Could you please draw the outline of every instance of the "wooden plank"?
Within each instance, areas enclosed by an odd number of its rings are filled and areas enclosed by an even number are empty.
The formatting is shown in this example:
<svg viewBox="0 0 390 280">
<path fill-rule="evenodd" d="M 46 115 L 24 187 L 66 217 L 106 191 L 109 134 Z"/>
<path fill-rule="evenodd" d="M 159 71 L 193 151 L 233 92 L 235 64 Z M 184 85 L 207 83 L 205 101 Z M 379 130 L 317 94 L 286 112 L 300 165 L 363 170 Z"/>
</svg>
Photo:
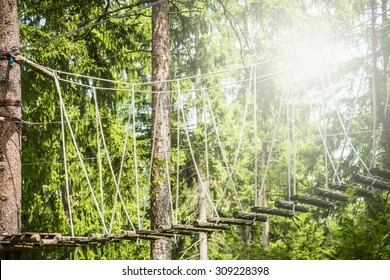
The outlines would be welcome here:
<svg viewBox="0 0 390 280">
<path fill-rule="evenodd" d="M 193 225 L 196 227 L 203 228 L 207 228 L 219 230 L 225 230 L 230 228 L 229 225 L 225 224 L 218 224 L 205 221 L 204 221 L 197 220 L 193 222 Z"/>
<path fill-rule="evenodd" d="M 158 238 L 165 237 L 173 237 L 176 235 L 173 233 L 161 233 L 157 230 L 136 230 L 136 233 L 140 235 L 140 237 L 138 238 L 149 237 L 154 236 Z"/>
<path fill-rule="evenodd" d="M 386 170 L 378 168 L 372 168 L 371 170 L 370 168 L 370 173 L 375 176 L 381 177 L 387 180 L 390 180 L 390 170 Z"/>
<path fill-rule="evenodd" d="M 320 196 L 334 200 L 343 202 L 347 202 L 349 200 L 349 196 L 346 195 L 341 193 L 329 190 L 316 187 L 316 188 L 313 189 L 313 193 L 316 195 Z"/>
<path fill-rule="evenodd" d="M 41 238 L 40 234 L 36 233 L 23 233 L 21 234 L 13 235 L 11 238 L 11 242 L 24 242 L 33 243 L 37 243 L 39 242 Z"/>
<path fill-rule="evenodd" d="M 58 239 L 42 239 L 39 241 L 39 245 L 41 246 L 54 245 L 58 243 Z"/>
<path fill-rule="evenodd" d="M 286 210 L 280 209 L 264 207 L 256 206 L 251 208 L 251 211 L 258 213 L 260 213 L 272 215 L 287 217 L 291 217 L 290 218 L 294 217 L 294 212 Z"/>
<path fill-rule="evenodd" d="M 183 230 L 192 231 L 196 233 L 202 232 L 211 233 L 215 231 L 215 229 L 206 228 L 202 228 L 196 227 L 192 225 L 186 225 L 178 224 L 176 225 L 172 225 L 172 228 L 178 230 L 180 233 L 180 230 Z"/>
<path fill-rule="evenodd" d="M 354 195 L 359 196 L 367 197 L 371 197 L 373 196 L 373 192 L 369 190 L 367 190 L 363 188 L 358 187 L 354 184 L 336 183 L 338 184 L 330 184 L 329 187 L 335 190 L 342 191 L 352 190 L 354 191 Z"/>
<path fill-rule="evenodd" d="M 313 197 L 297 195 L 295 195 L 291 197 L 291 200 L 306 204 L 311 205 L 318 207 L 329 209 L 334 205 L 333 203 L 315 198 Z"/>
<path fill-rule="evenodd" d="M 88 237 L 84 237 L 68 236 L 62 236 L 58 238 L 58 242 L 70 242 L 81 243 L 85 243 L 89 242 L 89 238 Z"/>
<path fill-rule="evenodd" d="M 209 222 L 215 223 L 219 224 L 220 223 L 232 225 L 252 225 L 254 222 L 250 220 L 237 219 L 233 218 L 224 218 L 221 217 L 217 218 L 210 218 L 206 220 Z"/>
<path fill-rule="evenodd" d="M 390 190 L 390 183 L 388 183 L 378 179 L 357 174 L 354 176 L 354 180 L 359 183 L 375 188 L 377 188 L 383 190 Z"/>
<path fill-rule="evenodd" d="M 123 239 L 137 239 L 154 240 L 159 238 L 159 237 L 151 235 L 144 232 L 144 234 L 142 235 L 136 233 L 136 231 L 134 231 L 122 230 L 121 233 L 123 235 Z"/>
<path fill-rule="evenodd" d="M 291 201 L 281 200 L 276 200 L 274 204 L 276 208 L 279 208 L 293 211 L 297 212 L 301 212 L 305 213 L 310 211 L 309 207 L 302 205 L 297 204 Z"/>
<path fill-rule="evenodd" d="M 252 221 L 265 222 L 268 220 L 268 216 L 266 215 L 257 213 L 240 211 L 234 211 L 233 213 L 233 217 L 237 219 L 252 220 Z"/>
</svg>

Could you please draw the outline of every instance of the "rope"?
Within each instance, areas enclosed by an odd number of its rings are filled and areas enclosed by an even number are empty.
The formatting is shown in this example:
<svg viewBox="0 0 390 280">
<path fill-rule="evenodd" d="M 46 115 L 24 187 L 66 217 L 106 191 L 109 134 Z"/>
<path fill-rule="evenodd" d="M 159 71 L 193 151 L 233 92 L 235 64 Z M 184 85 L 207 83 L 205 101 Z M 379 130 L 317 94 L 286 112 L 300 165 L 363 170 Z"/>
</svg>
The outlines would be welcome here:
<svg viewBox="0 0 390 280">
<path fill-rule="evenodd" d="M 101 201 L 102 213 L 103 217 L 105 212 L 104 205 L 104 201 L 103 182 L 103 170 L 102 166 L 101 149 L 101 145 L 99 131 L 99 121 L 98 116 L 99 118 L 98 109 L 95 105 L 95 109 L 96 129 L 97 149 L 98 168 L 99 170 L 99 186 L 101 197 Z"/>
<path fill-rule="evenodd" d="M 214 72 L 202 74 L 200 76 L 201 78 L 211 76 L 217 75 L 239 70 L 246 69 L 271 63 L 277 61 L 290 58 L 291 56 L 295 56 L 303 53 L 303 51 L 297 51 L 292 53 L 275 58 L 256 63 L 250 65 L 233 67 L 232 68 Z M 103 79 L 96 77 L 85 75 L 78 74 L 62 71 L 56 71 L 59 73 L 84 78 L 103 81 L 108 82 L 131 86 L 132 84 L 127 82 L 111 80 L 107 79 Z M 370 19 L 359 24 L 344 30 L 338 33 L 327 38 L 323 41 L 314 46 L 318 46 L 326 42 L 331 41 L 345 33 L 358 27 L 362 26 L 367 23 L 371 21 Z M 137 86 L 151 85 L 157 83 L 164 83 L 186 80 L 192 80 L 198 76 L 188 76 L 188 77 L 176 79 L 160 81 L 158 82 L 147 82 L 135 84 Z M 325 56 L 331 56 L 335 54 L 335 52 L 349 47 L 350 44 L 355 45 L 356 41 L 353 42 L 342 47 L 335 51 L 330 52 Z M 385 25 L 377 28 L 376 31 L 379 31 L 387 28 L 390 24 Z M 388 10 L 381 13 L 375 17 L 378 17 L 390 10 L 389 8 Z M 362 36 L 359 40 L 366 38 L 368 36 Z M 387 34 L 384 32 L 379 36 L 384 36 Z M 55 71 L 49 68 L 46 68 L 48 70 Z M 166 1 L 163 0 L 159 2 Z M 157 4 L 157 2 L 153 4 Z M 289 70 L 294 71 L 295 70 Z"/>
<path fill-rule="evenodd" d="M 119 179 L 116 178 L 114 170 L 105 139 L 105 136 L 104 136 L 102 124 L 100 120 L 100 115 L 97 100 L 96 90 L 97 89 L 93 88 L 93 93 L 95 104 L 95 108 L 99 125 L 101 133 L 103 146 L 104 147 L 104 151 L 106 155 L 109 166 L 116 189 L 116 193 L 115 198 L 109 230 L 109 234 L 111 233 L 116 209 L 116 201 L 119 196 L 119 198 L 122 206 L 128 220 L 133 230 L 135 230 L 135 228 L 132 222 L 129 214 L 126 207 L 122 196 L 120 190 L 121 172 L 119 173 L 118 178 Z M 127 138 L 123 141 L 127 142 Z M 122 171 L 122 167 L 121 166 L 120 171 Z M 125 153 L 125 150 L 122 152 Z"/>
<path fill-rule="evenodd" d="M 63 108 L 64 107 L 60 106 L 61 122 L 61 126 L 62 144 L 62 148 L 64 160 L 63 161 L 64 165 L 65 179 L 65 185 L 66 189 L 67 201 L 69 212 L 69 218 L 71 230 L 71 235 L 74 236 L 74 228 L 72 212 L 70 198 L 69 178 L 68 171 L 67 159 L 66 146 L 65 128 L 64 123 L 64 115 Z"/>
<path fill-rule="evenodd" d="M 241 130 L 239 136 L 239 140 L 235 154 L 233 165 L 230 171 L 229 172 L 229 177 L 220 199 L 219 200 L 217 204 L 217 208 L 220 203 L 221 203 L 222 199 L 224 196 L 229 185 L 229 182 L 233 182 L 233 177 L 237 163 L 239 154 L 241 148 L 242 140 L 244 136 L 245 127 L 247 114 L 249 105 L 249 99 L 251 86 L 251 82 L 246 92 L 246 99 L 243 117 L 242 121 Z M 241 201 L 236 188 L 234 184 L 232 184 L 235 194 L 237 198 L 237 201 L 241 210 L 244 211 Z M 251 72 L 250 82 L 251 80 L 252 82 L 253 69 L 252 67 Z"/>
<path fill-rule="evenodd" d="M 194 151 L 193 151 L 187 126 L 184 126 L 185 131 L 190 150 L 191 155 L 198 178 L 201 178 L 200 172 L 195 158 Z M 201 184 L 201 186 L 203 189 L 207 198 L 209 201 L 216 215 L 217 219 L 219 219 L 219 215 L 215 205 L 209 195 L 205 186 L 203 180 L 200 180 Z M 179 109 L 181 110 L 183 122 L 186 123 L 186 120 L 182 102 L 181 97 L 180 85 L 180 81 L 179 80 L 177 81 L 178 89 L 177 88 L 178 93 Z"/>
<path fill-rule="evenodd" d="M 281 116 L 281 111 L 283 102 L 282 102 L 284 94 L 286 93 L 282 92 L 282 95 L 280 99 L 279 106 L 278 110 L 276 123 L 274 128 L 273 135 L 271 143 L 270 152 L 269 150 L 267 161 L 262 179 L 261 188 L 259 192 L 260 194 L 264 191 L 266 178 L 268 171 L 269 166 L 271 159 L 274 145 L 276 141 L 276 135 L 279 129 L 280 118 Z"/>
<path fill-rule="evenodd" d="M 324 138 L 323 136 L 324 154 L 324 164 L 325 184 L 325 189 L 329 189 L 329 183 L 328 164 L 328 155 L 326 149 L 328 149 L 327 140 L 327 122 L 325 106 L 325 94 L 324 83 L 324 79 L 325 78 L 321 77 L 321 86 L 323 94 L 322 93 L 321 104 L 321 109 L 323 116 L 323 132 Z M 330 160 L 332 160 L 331 157 Z M 334 169 L 335 171 L 335 166 Z"/>
<path fill-rule="evenodd" d="M 291 172 L 291 144 L 292 146 L 290 134 L 291 133 L 290 128 L 290 108 L 289 104 L 286 104 L 286 116 L 287 136 L 287 161 L 288 181 L 288 198 L 289 202 L 292 195 Z"/>
<path fill-rule="evenodd" d="M 66 119 L 67 123 L 72 139 L 77 154 L 81 164 L 82 169 L 84 174 L 92 196 L 94 203 L 99 215 L 102 222 L 103 228 L 105 233 L 108 233 L 104 218 L 100 209 L 91 183 L 85 166 L 83 160 L 82 156 L 78 147 L 73 130 L 70 124 L 69 117 L 63 100 L 60 86 L 57 74 L 58 73 L 54 72 L 54 78 L 57 91 L 59 95 L 60 106 L 62 107 L 63 112 Z"/>
<path fill-rule="evenodd" d="M 255 167 L 254 174 L 254 205 L 258 207 L 258 152 L 257 147 L 258 149 L 257 136 L 257 85 L 256 67 L 253 67 L 253 77 L 254 81 L 253 88 L 253 116 L 254 120 L 253 124 L 254 126 L 253 130 L 254 144 L 254 169 Z"/>
<path fill-rule="evenodd" d="M 347 135 L 348 133 L 349 135 L 354 116 L 356 112 L 358 103 L 358 98 L 360 95 L 361 90 L 362 92 L 363 79 L 365 71 L 365 67 L 367 63 L 369 51 L 370 49 L 370 44 L 372 37 L 372 35 L 371 35 L 368 42 L 368 48 L 367 48 L 363 64 L 358 87 L 353 104 L 353 107 L 351 116 L 348 124 L 346 128 Z M 339 161 L 336 168 L 333 180 L 337 182 L 340 182 L 340 177 L 339 179 L 338 173 L 341 163 L 341 161 Z M 342 148 L 340 155 L 340 158 L 342 158 L 347 144 L 347 141 L 345 141 Z M 331 81 L 329 71 L 326 71 L 327 75 L 328 84 L 331 85 Z M 335 90 L 331 88 L 332 92 Z"/>
<path fill-rule="evenodd" d="M 297 157 L 296 136 L 295 116 L 295 106 L 294 97 L 292 100 L 291 114 L 292 112 L 292 146 L 293 152 L 292 150 L 293 158 L 293 171 L 294 169 L 293 176 L 293 195 L 296 195 L 297 193 Z"/>
<path fill-rule="evenodd" d="M 176 172 L 176 196 L 175 200 L 176 214 L 175 219 L 176 225 L 178 222 L 179 202 L 180 184 L 180 108 L 179 100 L 177 100 L 177 145 Z"/>
<path fill-rule="evenodd" d="M 136 187 L 136 196 L 137 212 L 138 228 L 141 229 L 140 207 L 139 196 L 139 180 L 138 169 L 137 150 L 136 129 L 136 125 L 135 110 L 136 112 L 135 105 L 135 88 L 133 84 L 132 89 L 131 105 L 132 111 L 132 119 L 133 125 L 132 123 L 133 129 L 133 153 L 134 167 L 134 171 Z M 130 112 L 129 114 L 129 119 L 130 117 Z M 124 151 L 126 150 L 124 147 Z M 127 135 L 126 138 L 127 140 Z"/>
<path fill-rule="evenodd" d="M 203 95 L 203 102 L 204 120 L 204 126 L 205 144 L 205 148 L 206 166 L 206 179 L 207 185 L 208 187 L 210 182 L 209 165 L 209 156 L 208 139 L 207 120 L 207 112 L 206 95 L 204 91 L 202 89 Z"/>
<path fill-rule="evenodd" d="M 221 141 L 220 138 L 216 120 L 214 116 L 207 90 L 206 91 L 206 96 L 211 117 L 213 122 L 213 126 L 216 134 L 218 143 L 218 147 L 220 148 L 222 157 L 224 162 L 225 167 L 229 175 L 230 180 L 231 178 L 230 174 L 231 174 L 230 168 L 228 163 L 226 155 L 224 152 L 223 146 Z M 217 208 L 223 198 L 224 194 L 223 194 L 219 200 L 217 204 Z M 234 181 L 232 180 L 231 179 L 231 183 L 235 189 Z"/>
</svg>

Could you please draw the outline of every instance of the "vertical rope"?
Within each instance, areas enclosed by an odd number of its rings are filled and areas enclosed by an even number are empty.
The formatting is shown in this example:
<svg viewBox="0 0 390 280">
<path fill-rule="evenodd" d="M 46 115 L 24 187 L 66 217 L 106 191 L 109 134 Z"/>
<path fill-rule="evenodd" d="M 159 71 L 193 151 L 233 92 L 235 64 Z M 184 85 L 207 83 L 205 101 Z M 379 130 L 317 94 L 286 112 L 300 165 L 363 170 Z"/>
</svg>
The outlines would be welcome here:
<svg viewBox="0 0 390 280">
<path fill-rule="evenodd" d="M 96 88 L 93 88 L 93 92 L 95 103 L 96 110 L 98 118 L 99 126 L 100 128 L 102 141 L 104 149 L 108 162 L 109 166 L 114 182 L 116 188 L 116 192 L 115 199 L 119 198 L 121 202 L 121 204 L 132 229 L 135 230 L 135 228 L 132 222 L 124 201 L 120 191 L 120 184 L 122 171 L 121 167 L 120 172 L 117 180 L 115 174 L 110 157 L 104 135 L 98 106 L 97 101 Z M 115 215 L 115 206 L 112 212 L 112 217 L 110 223 L 109 232 L 107 233 L 111 233 L 114 219 Z M 127 143 L 127 138 L 126 136 L 125 143 Z M 125 153 L 125 150 L 122 152 Z"/>
<path fill-rule="evenodd" d="M 281 113 L 283 102 L 283 98 L 285 94 L 285 92 L 283 92 L 281 97 L 280 99 L 279 106 L 278 110 L 276 123 L 274 128 L 273 135 L 271 143 L 271 146 L 268 154 L 267 161 L 262 179 L 261 186 L 259 193 L 261 194 L 263 191 L 265 187 L 265 183 L 269 167 L 275 142 L 276 142 L 276 136 L 279 129 L 279 125 L 281 117 Z"/>
<path fill-rule="evenodd" d="M 181 99 L 181 92 L 179 80 L 178 81 L 178 98 L 180 105 L 179 104 L 182 115 L 182 118 L 187 139 L 188 142 L 191 155 L 196 171 L 198 177 L 201 178 L 199 169 L 197 164 L 196 161 L 193 149 L 191 143 L 189 133 L 186 124 L 186 120 L 182 102 Z M 200 180 L 201 184 L 202 187 L 205 192 L 206 196 L 210 203 L 216 215 L 216 216 L 218 220 L 219 216 L 217 209 L 208 193 L 203 181 L 204 180 Z"/>
<path fill-rule="evenodd" d="M 104 200 L 103 183 L 102 164 L 101 151 L 99 131 L 99 126 L 98 115 L 96 112 L 97 108 L 95 106 L 95 111 L 96 129 L 97 149 L 98 164 L 99 174 L 99 186 L 101 198 L 101 203 L 102 211 L 103 217 L 105 213 L 104 204 Z"/>
<path fill-rule="evenodd" d="M 324 77 L 321 77 L 321 84 L 323 95 L 322 93 L 321 107 L 323 118 L 323 126 L 324 144 L 323 142 L 324 148 L 324 164 L 325 184 L 325 189 L 328 189 L 329 187 L 328 165 L 328 157 L 326 149 L 328 148 L 327 141 L 327 127 L 325 99 L 325 94 L 326 96 L 324 85 Z"/>
<path fill-rule="evenodd" d="M 238 192 L 234 184 L 233 183 L 233 178 L 238 159 L 245 130 L 246 120 L 248 111 L 249 103 L 249 99 L 251 88 L 253 70 L 252 66 L 250 77 L 250 82 L 247 90 L 246 91 L 246 97 L 245 95 L 246 100 L 243 117 L 241 129 L 239 136 L 239 140 L 237 148 L 235 154 L 233 165 L 230 171 L 229 172 L 229 176 L 227 182 L 220 199 L 219 200 L 216 205 L 218 206 L 221 202 L 228 187 L 230 182 L 232 182 L 232 186 L 234 191 L 237 198 L 237 201 L 242 212 L 243 211 L 244 211 Z"/>
<path fill-rule="evenodd" d="M 219 134 L 217 123 L 211 106 L 210 98 L 209 98 L 207 90 L 205 92 L 206 94 L 207 102 L 210 113 L 211 118 L 213 123 L 214 130 L 216 134 L 218 145 L 221 151 L 222 158 L 226 169 L 229 175 L 229 179 L 230 177 L 231 171 L 229 165 L 227 161 L 227 158 L 225 153 L 223 147 Z M 220 199 L 217 204 L 217 208 L 223 197 L 223 195 L 222 195 Z M 231 180 L 231 184 L 232 184 L 234 189 L 235 189 L 235 185 L 233 180 Z M 223 192 L 223 193 L 224 194 L 226 190 L 226 186 Z"/>
<path fill-rule="evenodd" d="M 175 223 L 178 224 L 179 203 L 180 183 L 180 106 L 179 99 L 177 99 L 177 155 L 176 162 L 177 160 L 176 169 L 176 189 L 175 206 L 176 210 L 175 217 Z"/>
<path fill-rule="evenodd" d="M 76 152 L 78 156 L 84 174 L 88 185 L 96 208 L 98 212 L 98 214 L 102 222 L 104 233 L 108 233 L 104 218 L 101 211 L 93 189 L 84 163 L 83 158 L 77 144 L 73 130 L 71 126 L 70 120 L 68 115 L 66 109 L 64 102 L 62 98 L 61 87 L 60 89 L 59 80 L 56 71 L 53 72 L 56 88 L 59 95 L 60 106 L 61 106 L 68 126 Z"/>
<path fill-rule="evenodd" d="M 137 149 L 136 128 L 136 120 L 135 115 L 136 111 L 135 106 L 135 87 L 133 83 L 132 88 L 132 96 L 131 100 L 132 116 L 133 136 L 133 151 L 134 171 L 136 187 L 136 198 L 137 212 L 138 228 L 141 229 L 140 207 L 139 196 L 139 179 L 138 170 Z"/>
<path fill-rule="evenodd" d="M 292 146 L 293 152 L 292 150 L 293 158 L 293 195 L 296 195 L 297 193 L 297 153 L 296 138 L 296 134 L 295 115 L 295 100 L 296 99 L 292 98 L 292 105 L 291 109 L 292 119 Z"/>
<path fill-rule="evenodd" d="M 290 127 L 290 104 L 287 103 L 286 106 L 286 116 L 287 136 L 287 157 L 288 157 L 287 161 L 288 181 L 288 199 L 290 202 L 290 199 L 292 195 L 291 173 L 291 141 L 290 132 L 291 134 Z"/>
<path fill-rule="evenodd" d="M 253 77 L 254 81 L 253 88 L 253 107 L 254 129 L 253 127 L 254 141 L 254 171 L 254 202 L 255 206 L 258 206 L 258 152 L 257 147 L 258 149 L 257 136 L 257 91 L 256 68 L 255 66 L 251 69 L 253 69 Z"/>
<path fill-rule="evenodd" d="M 207 185 L 208 187 L 210 183 L 209 170 L 209 156 L 208 139 L 207 120 L 207 114 L 206 99 L 206 95 L 204 91 L 203 92 L 203 103 L 204 121 L 204 126 L 205 144 L 205 149 L 206 167 L 206 179 Z"/>
<path fill-rule="evenodd" d="M 70 198 L 69 182 L 68 169 L 67 162 L 66 143 L 65 133 L 64 120 L 64 115 L 63 108 L 64 107 L 60 106 L 61 120 L 62 141 L 62 147 L 64 160 L 65 180 L 66 193 L 67 197 L 67 201 L 69 212 L 69 216 L 71 231 L 72 236 L 74 236 L 74 227 L 72 214 Z"/>
</svg>

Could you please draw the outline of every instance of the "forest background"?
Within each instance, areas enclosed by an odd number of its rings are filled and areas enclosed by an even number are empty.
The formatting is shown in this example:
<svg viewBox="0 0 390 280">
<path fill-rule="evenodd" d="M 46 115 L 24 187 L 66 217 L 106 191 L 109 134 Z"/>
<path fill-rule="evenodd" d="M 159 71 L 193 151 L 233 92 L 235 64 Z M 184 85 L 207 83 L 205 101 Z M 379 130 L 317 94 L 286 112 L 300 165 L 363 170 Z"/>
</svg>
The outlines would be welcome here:
<svg viewBox="0 0 390 280">
<path fill-rule="evenodd" d="M 388 116 L 390 72 L 389 65 L 390 37 L 389 4 L 387 0 L 293 1 L 280 0 L 250 1 L 184 1 L 170 1 L 171 30 L 171 77 L 177 78 L 171 84 L 172 91 L 178 92 L 179 85 L 183 90 L 187 123 L 174 119 L 179 112 L 177 95 L 172 100 L 172 161 L 170 165 L 172 186 L 180 185 L 180 196 L 172 188 L 172 198 L 179 206 L 173 219 L 182 223 L 196 219 L 198 215 L 198 176 L 186 140 L 186 132 L 190 134 L 200 168 L 206 169 L 210 196 L 214 204 L 219 203 L 218 213 L 222 218 L 241 208 L 248 210 L 253 205 L 287 198 L 291 193 L 309 194 L 315 186 L 327 186 L 335 177 L 351 184 L 355 173 L 367 174 L 366 166 L 390 169 L 389 120 Z M 135 96 L 135 134 L 126 135 L 130 97 L 127 87 L 102 80 L 92 82 L 100 87 L 98 101 L 102 126 L 115 171 L 120 170 L 123 139 L 128 136 L 136 139 L 139 175 L 134 173 L 134 152 L 130 146 L 125 152 L 122 180 L 122 195 L 131 220 L 138 221 L 147 229 L 150 219 L 147 181 L 151 147 L 151 98 L 150 89 L 151 67 L 152 13 L 148 1 L 46 1 L 26 0 L 19 3 L 21 54 L 31 60 L 51 69 L 140 85 Z M 390 211 L 388 191 L 376 191 L 371 199 L 352 196 L 348 203 L 338 205 L 332 210 L 313 208 L 310 212 L 298 215 L 299 221 L 276 216 L 269 219 L 269 235 L 264 239 L 264 225 L 259 223 L 246 227 L 233 227 L 228 231 L 219 231 L 208 236 L 208 259 L 390 259 Z M 45 124 L 22 126 L 22 232 L 58 232 L 70 236 L 70 211 L 75 232 L 80 235 L 101 231 L 102 227 L 75 151 L 69 148 L 67 154 L 71 209 L 69 209 L 65 183 L 59 102 L 55 84 L 25 66 L 22 71 L 23 120 Z M 76 83 L 89 84 L 91 80 L 62 74 L 63 80 L 71 80 L 75 83 L 61 83 L 65 101 L 77 140 L 96 191 L 103 184 L 102 206 L 113 207 L 116 190 L 106 155 L 96 156 L 102 140 L 97 137 L 95 101 L 91 90 Z M 22 255 L 27 259 L 150 259 L 149 241 L 140 241 L 57 249 L 52 252 L 33 251 Z M 197 236 L 175 239 L 172 253 L 174 259 L 198 259 L 200 242 Z M 207 157 L 203 147 L 219 142 L 212 131 L 217 122 L 227 161 L 235 166 L 234 180 L 236 189 L 228 185 L 229 177 L 219 147 L 210 145 Z M 123 206 L 117 206 L 112 227 L 114 232 L 130 228 Z M 197 85 L 196 76 L 201 77 L 201 88 L 207 88 L 215 119 L 203 109 L 205 97 Z M 373 94 L 373 64 L 377 70 L 377 93 Z M 250 123 L 241 134 L 242 120 L 247 118 Z M 67 147 L 73 147 L 72 138 L 67 134 Z M 108 220 L 113 216 L 109 207 L 104 214 Z M 185 151 L 177 155 L 174 148 L 179 146 Z M 137 181 L 141 187 L 137 196 L 134 187 Z M 210 202 L 206 215 L 214 215 Z M 240 142 L 241 148 L 238 157 L 235 151 Z M 344 130 L 343 123 L 347 124 L 348 138 Z M 204 133 L 205 126 L 209 133 L 207 138 Z"/>
</svg>

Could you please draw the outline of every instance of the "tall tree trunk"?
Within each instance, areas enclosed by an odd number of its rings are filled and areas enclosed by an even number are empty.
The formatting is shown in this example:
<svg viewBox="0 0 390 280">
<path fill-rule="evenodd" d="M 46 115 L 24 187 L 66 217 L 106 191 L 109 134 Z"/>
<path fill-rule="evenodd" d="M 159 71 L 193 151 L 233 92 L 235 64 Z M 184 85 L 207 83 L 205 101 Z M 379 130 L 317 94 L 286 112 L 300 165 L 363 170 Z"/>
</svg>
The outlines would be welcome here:
<svg viewBox="0 0 390 280">
<path fill-rule="evenodd" d="M 169 17 L 170 5 L 169 0 L 156 5 L 152 9 L 152 80 L 154 83 L 152 89 L 154 93 L 152 98 L 153 105 L 152 120 L 153 124 L 152 133 L 154 141 L 152 176 L 151 207 L 151 226 L 155 231 L 160 226 L 166 226 L 171 224 L 170 217 L 171 213 L 170 202 L 170 190 L 165 165 L 166 161 L 170 159 L 171 142 L 170 119 L 170 110 L 171 102 L 170 85 L 167 81 L 170 77 L 170 21 Z M 168 260 L 172 258 L 172 244 L 170 238 L 161 238 L 151 242 L 151 259 L 160 260 Z"/>
<path fill-rule="evenodd" d="M 206 192 L 204 187 L 208 188 L 208 181 L 204 173 L 200 170 L 200 176 L 198 176 L 198 202 L 199 210 L 198 219 L 206 222 L 207 216 L 207 209 Z M 200 256 L 200 260 L 207 260 L 208 258 L 207 237 L 207 233 L 200 232 L 199 235 L 200 245 L 199 250 Z M 198 66 L 196 70 L 195 88 L 197 91 L 197 96 L 201 95 L 200 94 L 201 84 L 201 70 Z M 199 108 L 197 108 L 197 118 L 199 124 L 202 117 L 199 112 L 204 112 L 206 115 L 206 112 Z M 196 34 L 196 45 L 196 49 L 198 49 L 198 37 Z M 206 126 L 206 119 L 204 114 L 204 121 Z M 205 162 L 209 159 L 205 158 Z"/>
<path fill-rule="evenodd" d="M 386 154 L 386 158 L 390 158 L 390 122 L 385 114 L 385 108 L 384 106 L 385 102 L 381 93 L 381 81 L 378 69 L 378 38 L 376 30 L 377 8 L 378 4 L 376 0 L 370 0 L 371 15 L 372 19 L 371 26 L 372 46 L 371 44 L 372 54 L 372 94 L 374 110 L 374 118 L 376 118 L 376 126 L 372 129 L 376 129 L 380 127 L 379 124 L 382 124 L 384 145 L 385 150 Z M 384 59 L 384 66 L 386 63 L 386 59 Z M 388 56 L 387 61 L 388 63 Z"/>
<path fill-rule="evenodd" d="M 201 171 L 200 178 L 198 176 L 198 191 L 199 199 L 198 197 L 199 206 L 199 210 L 198 219 L 204 221 L 206 221 L 207 217 L 207 207 L 206 194 L 204 189 L 202 186 L 202 181 L 204 186 L 207 188 L 208 184 L 208 182 L 203 173 Z M 207 237 L 207 233 L 201 232 L 199 233 L 200 247 L 199 251 L 200 255 L 200 260 L 207 260 L 208 258 Z"/>
<path fill-rule="evenodd" d="M 269 222 L 267 221 L 263 223 L 262 224 L 262 240 L 263 248 L 266 249 L 269 247 Z M 268 194 L 267 185 L 265 184 L 263 189 L 262 192 L 262 206 L 264 207 L 268 207 Z M 262 168 L 265 168 L 267 160 L 267 149 L 265 141 L 262 146 Z"/>
<path fill-rule="evenodd" d="M 383 57 L 384 84 L 384 88 L 386 98 L 390 97 L 390 64 L 389 60 L 390 54 L 390 47 L 385 43 L 381 45 L 381 49 Z M 385 150 L 387 155 L 385 165 L 386 163 L 386 168 L 390 168 L 390 123 L 389 119 L 390 111 L 390 104 L 385 104 L 390 100 L 385 100 L 383 129 L 385 130 L 384 135 L 386 143 L 387 148 Z M 387 14 L 388 4 L 388 0 L 382 0 L 382 22 L 388 25 L 388 18 Z M 383 36 L 385 42 L 389 42 L 390 38 L 389 34 Z M 385 32 L 384 30 L 381 32 Z"/>
<path fill-rule="evenodd" d="M 0 121 L 0 233 L 20 233 L 21 227 L 21 167 L 20 144 L 20 135 L 21 125 L 12 122 Z M 9 55 L 4 52 L 19 48 L 19 35 L 18 0 L 0 0 L 0 52 L 3 59 L 0 62 L 0 103 L 0 115 L 21 118 L 21 110 L 20 106 L 7 106 L 6 99 L 21 100 L 20 67 L 16 63 L 10 66 Z"/>
<path fill-rule="evenodd" d="M 201 91 L 202 87 L 201 72 L 202 74 L 201 65 L 201 54 L 200 49 L 201 45 L 200 38 L 201 33 L 200 26 L 200 21 L 197 20 L 195 28 L 195 54 L 194 56 L 195 60 L 196 74 L 195 83 L 196 97 L 198 98 L 202 95 Z M 208 179 L 204 173 L 205 172 L 200 171 L 200 176 L 198 176 L 198 206 L 199 208 L 198 219 L 203 221 L 207 221 L 207 207 L 206 192 L 204 186 L 208 191 Z M 208 249 L 207 245 L 208 241 L 207 233 L 199 232 L 199 239 L 200 243 L 199 248 L 200 260 L 208 260 Z M 202 97 L 201 102 L 197 103 L 197 107 L 196 112 L 197 122 L 200 127 L 203 123 L 206 128 L 207 122 L 206 117 L 207 117 L 204 104 L 205 101 Z M 207 156 L 205 156 L 204 161 L 207 167 L 208 161 Z M 207 141 L 207 138 L 204 139 Z"/>
</svg>

